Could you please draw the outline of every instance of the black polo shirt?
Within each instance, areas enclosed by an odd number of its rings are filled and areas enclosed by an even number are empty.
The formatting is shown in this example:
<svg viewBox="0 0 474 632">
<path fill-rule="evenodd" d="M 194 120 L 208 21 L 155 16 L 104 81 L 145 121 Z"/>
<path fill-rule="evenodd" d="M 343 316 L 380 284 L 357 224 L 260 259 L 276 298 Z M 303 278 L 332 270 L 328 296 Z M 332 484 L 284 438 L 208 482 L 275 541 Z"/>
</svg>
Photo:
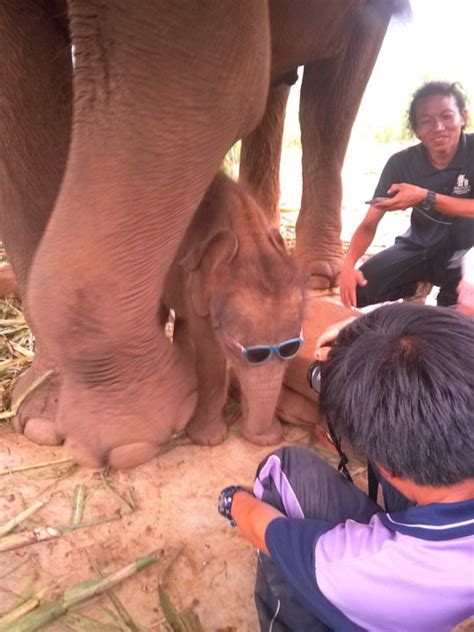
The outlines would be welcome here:
<svg viewBox="0 0 474 632">
<path fill-rule="evenodd" d="M 457 151 L 449 165 L 443 169 L 436 169 L 429 159 L 427 150 L 421 143 L 394 154 L 388 161 L 382 172 L 379 182 L 375 190 L 374 197 L 387 195 L 388 190 L 392 184 L 401 183 L 409 183 L 446 195 L 463 198 L 474 198 L 474 134 L 468 134 L 462 133 Z M 461 219 L 449 215 L 445 215 L 436 211 L 425 211 L 417 205 L 412 208 L 410 229 L 402 236 L 396 239 L 406 240 L 419 245 L 424 248 L 436 245 L 449 233 L 451 226 Z M 474 219 L 468 219 L 468 229 L 474 236 Z M 462 222 L 467 222 L 465 217 Z"/>
</svg>

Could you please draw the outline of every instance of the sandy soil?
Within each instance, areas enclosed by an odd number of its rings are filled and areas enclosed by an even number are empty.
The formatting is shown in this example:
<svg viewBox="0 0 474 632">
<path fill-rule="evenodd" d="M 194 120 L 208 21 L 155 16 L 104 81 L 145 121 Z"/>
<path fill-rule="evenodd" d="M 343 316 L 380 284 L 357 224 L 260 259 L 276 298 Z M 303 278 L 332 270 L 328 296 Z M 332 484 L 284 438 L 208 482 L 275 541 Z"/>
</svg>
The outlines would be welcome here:
<svg viewBox="0 0 474 632">
<path fill-rule="evenodd" d="M 154 550 L 160 550 L 160 561 L 116 587 L 115 592 L 135 622 L 151 632 L 163 629 L 164 616 L 159 605 L 158 585 L 162 584 L 179 611 L 193 608 L 198 614 L 205 630 L 213 632 L 256 631 L 258 627 L 253 601 L 253 588 L 256 553 L 216 511 L 216 499 L 222 487 L 231 483 L 251 484 L 257 465 L 269 450 L 248 443 L 232 433 L 222 446 L 211 448 L 183 444 L 136 469 L 106 474 L 109 483 L 122 498 L 132 497 L 137 509 L 130 513 L 123 513 L 124 504 L 108 490 L 99 471 L 74 468 L 63 478 L 58 477 L 70 468 L 69 464 L 0 476 L 0 523 L 16 515 L 53 485 L 51 499 L 24 526 L 70 524 L 74 489 L 83 484 L 87 491 L 83 522 L 112 517 L 112 522 L 75 531 L 59 538 L 0 554 L 0 612 L 4 613 L 14 606 L 19 599 L 58 582 L 48 595 L 48 600 L 59 596 L 68 585 L 95 576 L 94 565 L 104 573 L 111 572 Z M 0 431 L 1 450 L 0 473 L 9 468 L 64 459 L 66 455 L 63 448 L 38 447 L 4 426 Z M 117 624 L 104 608 L 115 610 L 105 594 L 92 604 L 81 608 L 80 612 L 102 623 Z M 307 430 L 293 426 L 285 426 L 286 443 L 311 443 L 311 435 Z M 62 619 L 44 629 L 55 631 L 77 629 L 72 622 Z M 360 464 L 354 464 L 363 479 Z"/>
</svg>

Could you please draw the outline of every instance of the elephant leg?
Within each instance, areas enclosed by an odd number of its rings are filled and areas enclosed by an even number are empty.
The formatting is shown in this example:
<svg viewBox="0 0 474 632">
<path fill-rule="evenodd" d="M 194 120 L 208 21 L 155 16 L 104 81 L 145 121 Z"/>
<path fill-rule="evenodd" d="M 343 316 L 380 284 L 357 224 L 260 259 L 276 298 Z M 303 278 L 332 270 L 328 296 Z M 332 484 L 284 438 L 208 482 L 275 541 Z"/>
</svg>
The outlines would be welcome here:
<svg viewBox="0 0 474 632">
<path fill-rule="evenodd" d="M 340 55 L 305 66 L 300 99 L 300 120 L 303 157 L 303 188 L 301 208 L 296 227 L 296 253 L 309 278 L 309 286 L 315 289 L 324 289 L 337 285 L 342 257 L 342 250 L 340 241 L 342 188 L 341 171 L 352 127 L 366 86 L 378 54 L 390 17 L 388 6 L 383 3 L 370 3 L 359 10 L 351 22 L 351 36 L 348 45 Z"/>
<path fill-rule="evenodd" d="M 25 298 L 28 279 L 33 260 L 49 219 L 63 176 L 69 147 L 72 103 L 72 67 L 65 5 L 24 0 L 13 2 L 2 0 L 0 4 L 0 56 L 2 60 L 1 85 L 3 105 L 0 118 L 0 233 L 17 279 L 20 295 Z M 39 443 L 55 444 L 61 441 L 52 422 L 58 397 L 59 378 L 53 375 L 26 400 L 14 422 L 20 432 L 26 425 L 25 433 Z M 32 366 L 17 381 L 12 394 L 13 401 L 26 391 L 34 381 L 55 367 L 55 358 L 45 336 L 36 328 L 27 303 L 23 307 L 36 338 L 35 357 Z"/>
<path fill-rule="evenodd" d="M 49 337 L 60 364 L 62 384 L 58 409 L 58 430 L 81 463 L 96 466 L 107 462 L 122 468 L 148 460 L 173 433 L 184 428 L 195 409 L 197 399 L 195 371 L 160 330 L 157 316 L 166 274 L 193 214 L 232 142 L 257 125 L 265 106 L 269 72 L 269 32 L 266 4 L 250 1 L 235 3 L 189 3 L 143 0 L 132 5 L 126 0 L 110 0 L 100 3 L 69 0 L 71 38 L 75 48 L 73 136 L 64 180 L 44 237 L 37 252 L 28 290 L 32 315 L 39 334 Z"/>
<path fill-rule="evenodd" d="M 264 117 L 258 127 L 250 134 L 242 139 L 239 177 L 247 186 L 254 197 L 258 200 L 270 222 L 278 229 L 280 218 L 279 210 L 280 194 L 280 186 L 279 173 L 285 113 L 290 87 L 287 83 L 280 83 L 270 88 Z"/>
<path fill-rule="evenodd" d="M 227 433 L 227 426 L 223 416 L 223 409 L 227 395 L 227 376 L 226 359 L 213 331 L 212 324 L 208 318 L 194 318 L 191 324 L 195 350 L 195 362 L 199 393 L 197 405 L 193 415 L 186 428 L 186 432 L 195 443 L 203 445 L 216 445 L 221 443 L 225 440 Z"/>
</svg>

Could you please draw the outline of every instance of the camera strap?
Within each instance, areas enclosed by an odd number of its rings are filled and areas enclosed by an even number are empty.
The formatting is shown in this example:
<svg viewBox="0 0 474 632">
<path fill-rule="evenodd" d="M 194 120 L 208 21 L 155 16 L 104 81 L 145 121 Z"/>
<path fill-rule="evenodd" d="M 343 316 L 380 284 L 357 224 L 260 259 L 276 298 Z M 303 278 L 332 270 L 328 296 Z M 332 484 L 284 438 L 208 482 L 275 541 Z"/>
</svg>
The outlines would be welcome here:
<svg viewBox="0 0 474 632">
<path fill-rule="evenodd" d="M 348 462 L 348 458 L 346 454 L 342 449 L 341 440 L 328 420 L 326 420 L 330 438 L 336 449 L 339 455 L 340 459 L 337 469 L 339 471 L 346 477 L 349 482 L 353 483 L 353 480 L 347 466 Z M 378 489 L 379 483 L 375 471 L 370 461 L 367 461 L 368 491 L 369 497 L 377 504 Z"/>
<path fill-rule="evenodd" d="M 347 466 L 349 459 L 345 453 L 342 449 L 341 443 L 341 439 L 336 433 L 332 425 L 328 420 L 326 420 L 329 432 L 329 436 L 337 451 L 339 455 L 340 459 L 337 469 L 339 471 L 346 477 L 349 482 L 354 483 Z"/>
<path fill-rule="evenodd" d="M 379 481 L 376 476 L 375 471 L 370 461 L 367 462 L 368 476 L 368 494 L 371 499 L 376 503 L 377 503 Z"/>
</svg>

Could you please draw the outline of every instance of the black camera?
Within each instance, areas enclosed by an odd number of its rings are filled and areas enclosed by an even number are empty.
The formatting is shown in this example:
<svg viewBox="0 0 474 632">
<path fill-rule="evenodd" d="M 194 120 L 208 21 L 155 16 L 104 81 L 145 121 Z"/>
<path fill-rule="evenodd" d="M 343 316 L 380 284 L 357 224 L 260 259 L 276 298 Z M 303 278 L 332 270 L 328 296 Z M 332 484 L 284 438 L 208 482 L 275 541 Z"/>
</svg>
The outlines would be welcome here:
<svg viewBox="0 0 474 632">
<path fill-rule="evenodd" d="M 320 361 L 315 361 L 308 367 L 307 378 L 311 390 L 319 396 L 321 391 L 321 372 L 323 363 Z"/>
</svg>

